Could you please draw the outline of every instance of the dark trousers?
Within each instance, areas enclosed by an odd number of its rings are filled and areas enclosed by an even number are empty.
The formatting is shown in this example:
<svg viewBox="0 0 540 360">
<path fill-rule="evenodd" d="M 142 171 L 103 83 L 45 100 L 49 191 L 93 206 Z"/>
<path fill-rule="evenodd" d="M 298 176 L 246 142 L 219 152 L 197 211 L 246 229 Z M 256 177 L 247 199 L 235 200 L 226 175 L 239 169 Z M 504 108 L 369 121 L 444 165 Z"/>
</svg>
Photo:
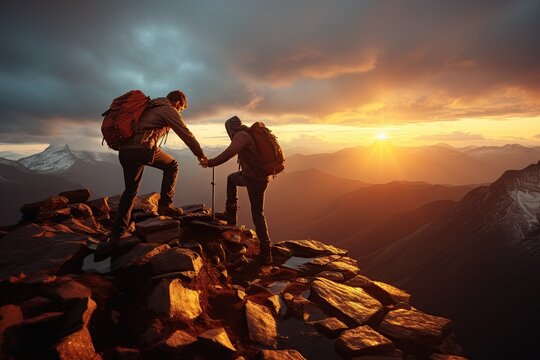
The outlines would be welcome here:
<svg viewBox="0 0 540 360">
<path fill-rule="evenodd" d="M 269 182 L 265 179 L 255 179 L 242 176 L 242 172 L 236 172 L 229 175 L 227 179 L 227 202 L 231 204 L 237 204 L 238 199 L 237 194 L 237 186 L 245 186 L 247 189 L 250 201 L 252 218 L 258 238 L 262 245 L 268 245 L 270 242 L 266 220 L 263 212 L 265 196 L 265 192 Z"/>
<path fill-rule="evenodd" d="M 167 206 L 171 204 L 174 196 L 176 182 L 178 171 L 178 162 L 170 155 L 166 153 L 159 148 L 149 149 L 142 149 L 128 149 L 120 150 L 119 155 L 119 161 L 123 168 L 125 189 L 121 196 L 116 215 L 112 236 L 119 236 L 128 228 L 135 198 L 139 189 L 145 165 L 157 168 L 163 171 L 163 177 L 161 187 L 161 196 L 159 202 L 159 206 Z"/>
</svg>

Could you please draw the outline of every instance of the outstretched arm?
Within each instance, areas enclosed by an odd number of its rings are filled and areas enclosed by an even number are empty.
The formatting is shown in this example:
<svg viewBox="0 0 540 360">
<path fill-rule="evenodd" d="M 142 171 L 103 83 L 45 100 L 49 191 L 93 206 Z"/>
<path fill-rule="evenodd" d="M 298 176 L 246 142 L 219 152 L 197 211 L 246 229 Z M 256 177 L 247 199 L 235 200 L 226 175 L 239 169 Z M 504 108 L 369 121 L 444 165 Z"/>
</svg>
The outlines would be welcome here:
<svg viewBox="0 0 540 360">
<path fill-rule="evenodd" d="M 173 130 L 190 149 L 196 157 L 200 160 L 205 157 L 200 145 L 195 137 L 187 127 L 180 114 L 172 108 L 168 108 L 165 115 L 165 120 L 168 126 L 170 126 Z"/>
<path fill-rule="evenodd" d="M 250 140 L 250 135 L 245 131 L 239 131 L 234 137 L 231 143 L 222 153 L 218 155 L 214 158 L 207 161 L 207 166 L 212 167 L 220 165 L 224 163 L 236 155 L 248 145 Z"/>
</svg>

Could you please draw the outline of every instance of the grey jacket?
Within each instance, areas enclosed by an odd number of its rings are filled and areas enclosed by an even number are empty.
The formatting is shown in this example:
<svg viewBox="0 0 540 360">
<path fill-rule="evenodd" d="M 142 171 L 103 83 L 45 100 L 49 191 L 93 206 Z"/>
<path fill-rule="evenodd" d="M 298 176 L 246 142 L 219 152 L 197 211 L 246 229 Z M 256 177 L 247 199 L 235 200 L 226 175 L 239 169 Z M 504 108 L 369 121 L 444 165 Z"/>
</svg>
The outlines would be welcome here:
<svg viewBox="0 0 540 360">
<path fill-rule="evenodd" d="M 187 127 L 180 113 L 174 108 L 166 97 L 162 98 L 157 98 L 152 100 L 153 106 L 144 111 L 139 120 L 138 131 L 121 149 L 136 148 L 146 147 L 147 148 L 153 148 L 161 137 L 171 128 L 189 148 L 195 156 L 200 157 L 204 156 L 202 149 L 195 137 Z"/>
</svg>

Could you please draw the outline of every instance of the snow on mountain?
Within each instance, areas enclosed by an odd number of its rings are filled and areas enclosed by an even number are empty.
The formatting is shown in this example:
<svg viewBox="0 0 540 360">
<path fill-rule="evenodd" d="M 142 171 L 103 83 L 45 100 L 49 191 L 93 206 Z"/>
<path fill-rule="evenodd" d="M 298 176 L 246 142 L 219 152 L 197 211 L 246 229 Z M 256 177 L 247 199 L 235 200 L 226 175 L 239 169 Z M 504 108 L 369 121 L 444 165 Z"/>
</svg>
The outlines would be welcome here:
<svg viewBox="0 0 540 360">
<path fill-rule="evenodd" d="M 42 152 L 37 154 L 26 157 L 19 160 L 19 163 L 30 169 L 39 173 L 43 173 L 62 172 L 68 169 L 77 161 L 77 157 L 73 153 L 67 145 L 63 146 L 55 146 L 51 145 Z"/>
</svg>

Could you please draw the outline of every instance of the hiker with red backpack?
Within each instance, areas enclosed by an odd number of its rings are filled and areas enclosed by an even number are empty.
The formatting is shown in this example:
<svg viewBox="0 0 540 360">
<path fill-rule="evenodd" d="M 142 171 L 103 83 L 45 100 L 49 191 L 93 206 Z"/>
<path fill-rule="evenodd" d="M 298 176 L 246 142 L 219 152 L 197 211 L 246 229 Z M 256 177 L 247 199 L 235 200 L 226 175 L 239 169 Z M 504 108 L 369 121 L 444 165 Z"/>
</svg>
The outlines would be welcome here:
<svg viewBox="0 0 540 360">
<path fill-rule="evenodd" d="M 185 94 L 179 90 L 172 91 L 165 97 L 153 99 L 146 98 L 144 94 L 137 89 L 129 92 L 114 100 L 109 110 L 103 114 L 105 118 L 102 127 L 102 132 L 107 143 L 112 148 L 119 151 L 119 160 L 124 172 L 125 189 L 120 199 L 114 223 L 114 227 L 110 235 L 109 243 L 113 243 L 124 234 L 129 225 L 133 204 L 139 188 L 145 166 L 155 167 L 163 171 L 163 177 L 161 185 L 161 195 L 158 206 L 159 215 L 178 216 L 183 214 L 182 208 L 173 207 L 173 200 L 178 171 L 178 162 L 170 155 L 161 149 L 159 142 L 171 129 L 178 135 L 200 161 L 207 159 L 195 137 L 186 126 L 181 115 L 181 111 L 189 106 Z"/>
<path fill-rule="evenodd" d="M 227 197 L 224 213 L 215 213 L 216 217 L 233 225 L 237 224 L 238 199 L 237 194 L 237 186 L 246 187 L 250 201 L 252 218 L 260 244 L 260 252 L 256 260 L 263 265 L 271 265 L 273 261 L 271 251 L 271 244 L 266 219 L 264 215 L 264 199 L 270 176 L 275 175 L 283 170 L 284 157 L 275 137 L 262 123 L 258 122 L 249 127 L 243 124 L 237 116 L 233 116 L 225 122 L 225 127 L 232 143 L 220 154 L 212 159 L 201 158 L 200 164 L 204 167 L 214 167 L 224 163 L 238 154 L 238 159 L 240 171 L 230 174 L 227 179 Z"/>
</svg>

